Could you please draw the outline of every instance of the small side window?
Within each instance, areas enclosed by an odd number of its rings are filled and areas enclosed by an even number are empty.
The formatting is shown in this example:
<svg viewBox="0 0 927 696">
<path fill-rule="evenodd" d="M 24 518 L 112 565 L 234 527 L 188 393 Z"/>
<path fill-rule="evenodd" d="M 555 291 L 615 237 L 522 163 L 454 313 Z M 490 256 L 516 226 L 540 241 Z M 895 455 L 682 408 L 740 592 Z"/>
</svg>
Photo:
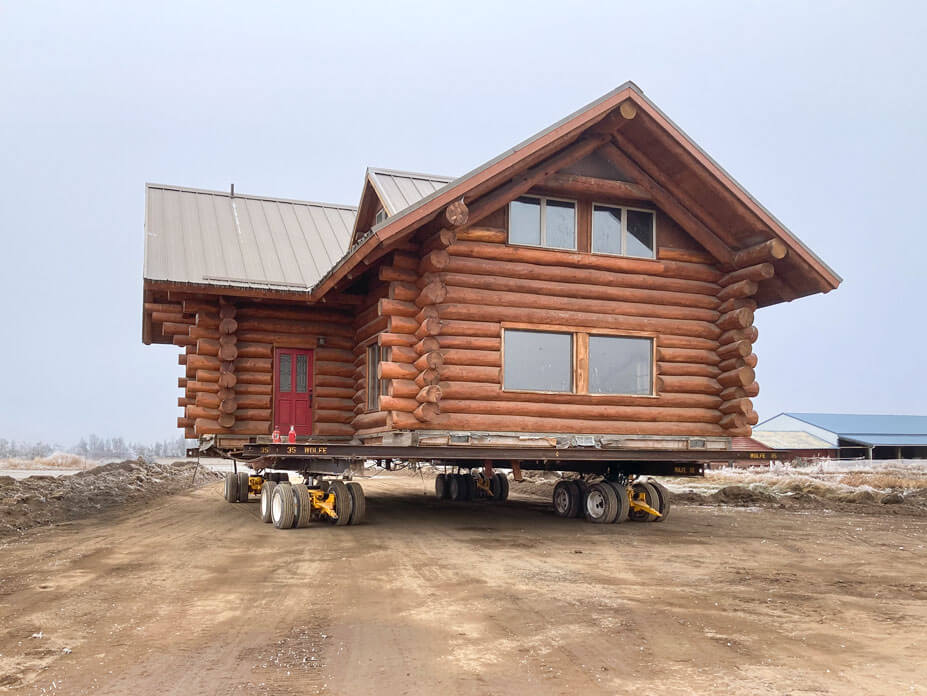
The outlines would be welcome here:
<svg viewBox="0 0 927 696">
<path fill-rule="evenodd" d="M 378 375 L 378 370 L 380 359 L 380 348 L 378 344 L 373 344 L 367 347 L 367 373 L 366 386 L 367 408 L 370 411 L 374 411 L 379 410 L 380 382 Z"/>
</svg>

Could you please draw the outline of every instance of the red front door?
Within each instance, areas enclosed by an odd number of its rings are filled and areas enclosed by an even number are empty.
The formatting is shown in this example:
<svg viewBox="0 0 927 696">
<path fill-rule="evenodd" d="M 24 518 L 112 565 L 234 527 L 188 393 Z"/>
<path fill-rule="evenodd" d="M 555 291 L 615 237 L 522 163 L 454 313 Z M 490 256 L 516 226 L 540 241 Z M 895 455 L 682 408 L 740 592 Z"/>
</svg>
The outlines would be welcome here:
<svg viewBox="0 0 927 696">
<path fill-rule="evenodd" d="M 280 430 L 284 439 L 292 424 L 297 435 L 312 435 L 312 413 L 313 351 L 296 349 L 277 349 L 275 359 L 274 382 L 274 423 Z"/>
</svg>

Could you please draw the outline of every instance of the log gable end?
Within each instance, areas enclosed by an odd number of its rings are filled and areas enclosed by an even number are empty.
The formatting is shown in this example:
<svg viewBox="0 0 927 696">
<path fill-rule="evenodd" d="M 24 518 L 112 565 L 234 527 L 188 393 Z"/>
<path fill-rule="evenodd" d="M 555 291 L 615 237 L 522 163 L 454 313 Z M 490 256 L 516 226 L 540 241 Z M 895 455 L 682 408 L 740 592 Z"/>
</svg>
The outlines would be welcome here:
<svg viewBox="0 0 927 696">
<path fill-rule="evenodd" d="M 565 436 L 585 435 L 639 442 L 643 437 L 684 447 L 693 438 L 726 444 L 729 437 L 749 435 L 758 418 L 751 399 L 757 395 L 754 313 L 760 307 L 835 288 L 840 279 L 750 198 L 631 86 L 618 90 L 469 175 L 453 180 L 387 172 L 419 182 L 398 211 L 368 174 L 348 252 L 305 297 L 254 298 L 180 291 L 146 293 L 149 326 L 185 348 L 184 416 L 179 422 L 191 434 L 268 435 L 277 418 L 271 396 L 275 378 L 274 355 L 279 348 L 314 348 L 312 435 L 378 441 L 410 430 L 436 444 L 458 434 Z M 239 322 L 231 334 L 220 325 L 229 318 Z M 382 205 L 388 217 L 377 223 L 373 216 Z M 526 228 L 513 235 L 513 214 Z M 243 350 L 227 359 L 236 343 Z"/>
</svg>

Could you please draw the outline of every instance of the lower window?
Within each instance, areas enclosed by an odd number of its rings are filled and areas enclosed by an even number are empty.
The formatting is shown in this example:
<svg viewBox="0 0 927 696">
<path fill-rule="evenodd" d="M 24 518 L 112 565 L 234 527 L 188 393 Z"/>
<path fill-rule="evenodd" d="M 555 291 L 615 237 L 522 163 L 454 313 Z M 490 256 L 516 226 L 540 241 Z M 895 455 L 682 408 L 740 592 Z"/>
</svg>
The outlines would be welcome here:
<svg viewBox="0 0 927 696">
<path fill-rule="evenodd" d="M 646 338 L 598 335 L 589 335 L 588 357 L 589 393 L 606 394 L 651 395 L 653 382 L 652 373 L 652 362 L 653 358 L 652 339 Z"/>
<path fill-rule="evenodd" d="M 506 330 L 504 352 L 505 357 L 504 372 L 504 388 L 514 390 L 572 392 L 573 386 L 572 333 L 561 333 L 517 330 Z"/>
</svg>

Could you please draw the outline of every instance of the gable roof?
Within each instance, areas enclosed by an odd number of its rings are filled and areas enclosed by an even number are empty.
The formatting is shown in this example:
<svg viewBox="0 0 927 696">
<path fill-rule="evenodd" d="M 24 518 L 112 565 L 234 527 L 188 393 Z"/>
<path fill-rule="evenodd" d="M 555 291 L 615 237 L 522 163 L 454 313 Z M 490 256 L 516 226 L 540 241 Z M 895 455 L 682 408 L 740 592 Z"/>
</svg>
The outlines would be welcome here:
<svg viewBox="0 0 927 696">
<path fill-rule="evenodd" d="M 252 288 L 308 292 L 347 251 L 356 211 L 353 207 L 195 189 L 155 184 L 146 184 L 144 280 L 196 285 Z"/>
<path fill-rule="evenodd" d="M 388 216 L 401 212 L 444 187 L 453 177 L 417 173 L 375 168 L 368 168 L 367 173 L 368 178 L 383 203 Z"/>
<path fill-rule="evenodd" d="M 835 445 L 804 431 L 780 431 L 754 430 L 752 438 L 765 446 L 775 449 L 803 449 L 807 450 L 836 449 Z"/>
<path fill-rule="evenodd" d="M 785 412 L 788 416 L 833 433 L 844 439 L 849 439 L 868 444 L 898 445 L 903 444 L 927 444 L 927 416 L 871 414 L 844 414 Z"/>
<path fill-rule="evenodd" d="M 432 219 L 449 203 L 462 198 L 467 203 L 508 182 L 519 172 L 577 141 L 584 132 L 603 120 L 626 101 L 641 115 L 629 134 L 649 143 L 654 152 L 665 161 L 676 164 L 695 176 L 677 177 L 673 184 L 680 196 L 691 201 L 711 201 L 723 213 L 713 218 L 713 234 L 725 234 L 731 241 L 732 253 L 771 239 L 780 240 L 790 253 L 777 264 L 776 279 L 762 284 L 758 299 L 761 306 L 833 289 L 841 282 L 841 278 L 756 200 L 649 100 L 635 84 L 628 82 L 466 174 L 454 180 L 384 221 L 356 240 L 349 252 L 313 290 L 312 297 L 316 301 L 347 276 L 354 267 L 379 247 L 411 233 Z"/>
</svg>

